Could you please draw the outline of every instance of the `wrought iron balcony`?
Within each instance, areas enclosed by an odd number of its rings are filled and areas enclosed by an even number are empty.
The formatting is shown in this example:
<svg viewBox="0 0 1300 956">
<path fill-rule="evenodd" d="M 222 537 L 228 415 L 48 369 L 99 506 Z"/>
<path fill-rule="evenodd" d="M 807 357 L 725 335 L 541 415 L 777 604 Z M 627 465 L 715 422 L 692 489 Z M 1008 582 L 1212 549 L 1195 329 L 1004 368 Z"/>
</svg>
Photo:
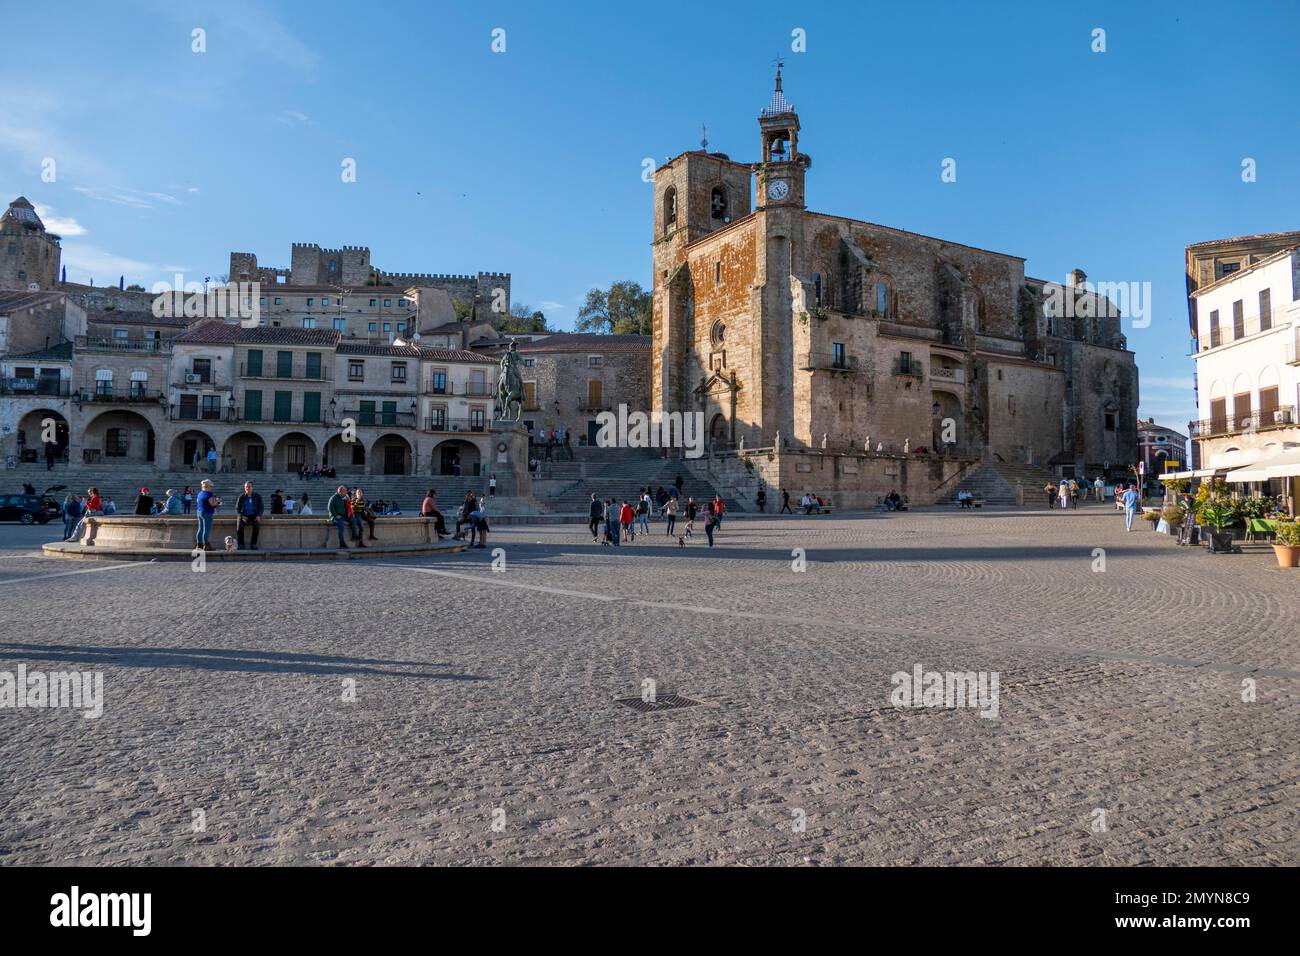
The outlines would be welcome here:
<svg viewBox="0 0 1300 956">
<path fill-rule="evenodd" d="M 68 398 L 71 393 L 71 384 L 57 379 L 36 377 L 28 378 L 0 378 L 0 394 L 21 396 L 25 395 L 57 397 Z"/>
<path fill-rule="evenodd" d="M 799 367 L 804 370 L 826 370 L 848 372 L 858 371 L 858 357 L 848 355 L 837 355 L 833 352 L 808 352 L 803 355 Z"/>
<path fill-rule="evenodd" d="M 381 410 L 368 411 L 352 410 L 342 410 L 337 413 L 340 422 L 348 418 L 353 419 L 358 426 L 369 427 L 395 427 L 414 428 L 416 424 L 416 414 L 412 412 L 388 412 Z"/>
<path fill-rule="evenodd" d="M 172 351 L 172 341 L 168 339 L 156 339 L 140 337 L 92 336 L 87 335 L 74 337 L 75 350 L 168 353 Z"/>
<path fill-rule="evenodd" d="M 1206 419 L 1189 423 L 1190 437 L 1203 439 L 1212 437 L 1233 435 L 1256 431 L 1265 431 L 1297 425 L 1296 406 L 1290 405 L 1256 410 L 1245 415 Z"/>
<path fill-rule="evenodd" d="M 494 394 L 495 388 L 487 383 L 465 382 L 446 382 L 440 385 L 426 383 L 422 390 L 423 395 L 440 396 L 455 396 L 487 398 Z"/>
<path fill-rule="evenodd" d="M 279 371 L 273 363 L 260 366 L 251 366 L 247 363 L 241 363 L 239 367 L 239 374 L 240 378 L 283 380 L 326 381 L 332 378 L 328 367 L 324 366 L 314 371 L 303 369 L 291 369 L 286 372 Z"/>
<path fill-rule="evenodd" d="M 111 404 L 166 404 L 166 397 L 161 391 L 131 387 L 115 389 L 112 385 L 101 381 L 85 384 L 73 393 L 74 400 L 80 403 Z"/>
<path fill-rule="evenodd" d="M 487 431 L 487 419 L 476 419 L 461 417 L 451 417 L 443 416 L 425 418 L 423 430 L 433 432 L 474 432 L 481 433 Z"/>
</svg>

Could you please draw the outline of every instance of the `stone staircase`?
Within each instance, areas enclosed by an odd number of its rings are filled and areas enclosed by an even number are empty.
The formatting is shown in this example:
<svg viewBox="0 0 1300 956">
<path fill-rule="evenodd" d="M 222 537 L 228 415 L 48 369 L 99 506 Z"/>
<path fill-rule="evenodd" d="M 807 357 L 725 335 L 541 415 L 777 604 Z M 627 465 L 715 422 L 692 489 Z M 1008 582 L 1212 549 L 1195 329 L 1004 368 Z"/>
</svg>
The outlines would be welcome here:
<svg viewBox="0 0 1300 956">
<path fill-rule="evenodd" d="M 687 467 L 672 459 L 664 459 L 656 449 L 575 449 L 575 463 L 553 463 L 558 466 L 581 464 L 583 475 L 565 474 L 566 480 L 543 466 L 543 475 L 551 476 L 534 483 L 535 496 L 552 512 L 559 514 L 587 514 L 591 496 L 594 492 L 601 500 L 608 497 L 631 497 L 644 487 L 671 489 L 678 474 L 683 478 L 682 499 L 693 497 L 698 502 L 711 500 L 717 492 L 712 484 L 695 476 Z M 723 498 L 729 510 L 737 510 L 737 502 Z"/>
<path fill-rule="evenodd" d="M 1033 466 L 995 461 L 983 465 L 970 473 L 959 482 L 955 482 L 946 500 L 953 500 L 958 490 L 969 490 L 988 505 L 1001 506 L 1016 506 L 1016 484 L 1018 479 L 1024 490 L 1024 500 L 1027 505 L 1035 506 L 1046 501 L 1041 489 L 1050 481 L 1055 481 L 1053 472 Z"/>
</svg>

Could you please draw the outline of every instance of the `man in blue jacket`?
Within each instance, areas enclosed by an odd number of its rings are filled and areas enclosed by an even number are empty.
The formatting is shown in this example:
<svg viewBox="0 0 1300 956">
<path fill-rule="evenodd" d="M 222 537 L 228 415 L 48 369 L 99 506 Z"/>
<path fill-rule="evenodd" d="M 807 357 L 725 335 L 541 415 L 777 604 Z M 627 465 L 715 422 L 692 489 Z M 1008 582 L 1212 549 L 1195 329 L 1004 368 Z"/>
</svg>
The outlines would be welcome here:
<svg viewBox="0 0 1300 956">
<path fill-rule="evenodd" d="M 244 491 L 238 498 L 236 503 L 237 529 L 236 536 L 239 550 L 244 550 L 244 530 L 246 526 L 251 526 L 251 550 L 257 550 L 261 517 L 263 513 L 263 502 L 260 496 L 253 491 L 253 486 L 250 481 L 244 484 Z"/>
</svg>

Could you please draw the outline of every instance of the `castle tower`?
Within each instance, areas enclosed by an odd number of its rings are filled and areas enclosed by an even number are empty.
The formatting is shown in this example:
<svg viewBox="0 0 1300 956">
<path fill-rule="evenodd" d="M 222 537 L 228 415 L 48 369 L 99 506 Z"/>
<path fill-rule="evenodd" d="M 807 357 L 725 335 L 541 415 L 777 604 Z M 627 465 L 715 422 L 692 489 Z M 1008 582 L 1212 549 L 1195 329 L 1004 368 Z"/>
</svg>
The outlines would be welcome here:
<svg viewBox="0 0 1300 956">
<path fill-rule="evenodd" d="M 0 289 L 28 290 L 33 284 L 43 291 L 55 288 L 58 281 L 61 253 L 60 237 L 48 232 L 29 200 L 20 196 L 10 204 L 0 221 Z"/>
</svg>

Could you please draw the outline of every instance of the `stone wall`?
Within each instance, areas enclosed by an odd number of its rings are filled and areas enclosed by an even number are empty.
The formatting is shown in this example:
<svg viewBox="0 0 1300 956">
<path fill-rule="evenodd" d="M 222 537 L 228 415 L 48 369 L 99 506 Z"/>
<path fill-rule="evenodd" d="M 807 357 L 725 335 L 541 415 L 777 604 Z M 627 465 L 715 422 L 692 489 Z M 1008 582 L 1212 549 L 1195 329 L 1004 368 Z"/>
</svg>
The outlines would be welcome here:
<svg viewBox="0 0 1300 956">
<path fill-rule="evenodd" d="M 86 316 L 84 310 L 74 303 L 52 295 L 49 300 L 0 318 L 0 355 L 13 355 L 50 348 L 71 340 L 85 328 Z"/>
<path fill-rule="evenodd" d="M 544 352 L 529 350 L 522 354 L 535 364 L 521 368 L 523 381 L 535 383 L 535 407 L 524 409 L 521 419 L 537 427 L 552 428 L 563 422 L 577 445 L 579 436 L 588 435 L 601 409 L 616 412 L 620 404 L 626 404 L 630 412 L 651 410 L 650 355 L 647 349 L 601 351 L 594 346 L 591 351 L 574 352 L 568 351 Z M 601 382 L 601 398 L 598 407 L 589 407 L 589 384 L 592 380 Z M 589 365 L 589 355 L 601 355 L 602 365 L 594 368 Z"/>
</svg>

